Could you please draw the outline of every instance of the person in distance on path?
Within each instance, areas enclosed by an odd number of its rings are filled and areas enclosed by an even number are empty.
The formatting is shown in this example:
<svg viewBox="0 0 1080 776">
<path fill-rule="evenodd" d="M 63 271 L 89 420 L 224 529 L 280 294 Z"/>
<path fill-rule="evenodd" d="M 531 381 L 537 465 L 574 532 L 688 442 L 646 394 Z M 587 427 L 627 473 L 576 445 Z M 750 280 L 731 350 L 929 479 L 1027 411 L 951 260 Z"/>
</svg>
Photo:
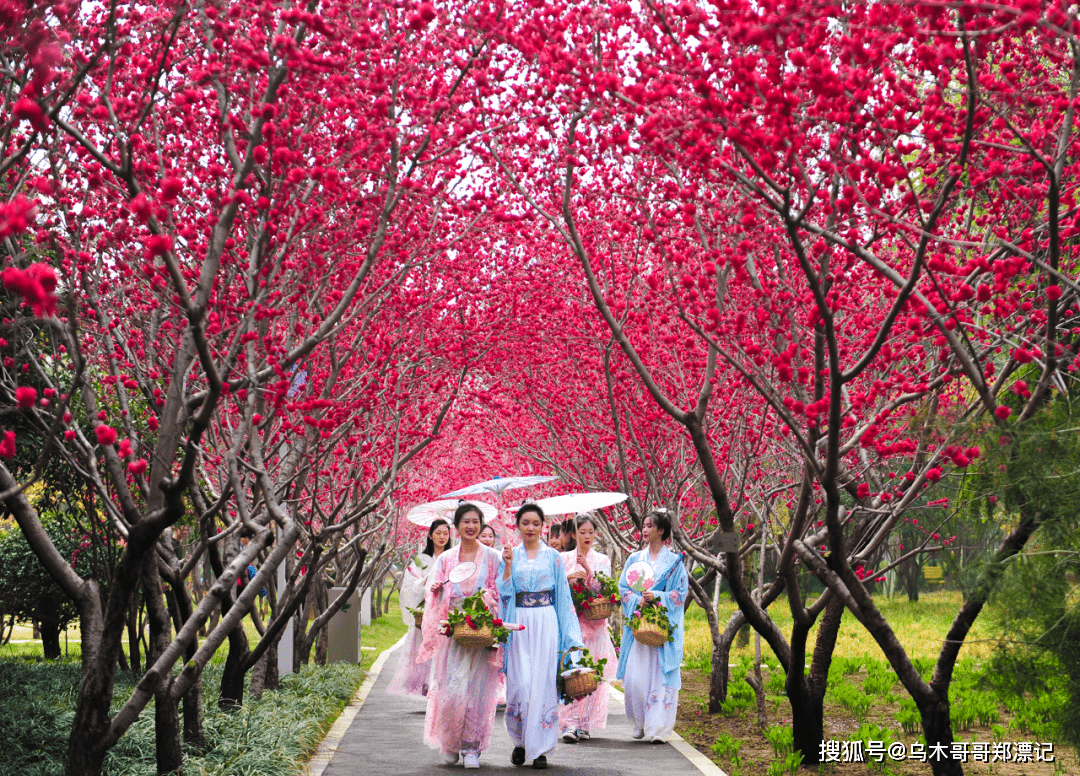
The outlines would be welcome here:
<svg viewBox="0 0 1080 776">
<path fill-rule="evenodd" d="M 547 542 L 549 546 L 558 551 L 562 552 L 562 545 L 561 524 L 555 523 L 550 526 Z"/>
<path fill-rule="evenodd" d="M 445 520 L 437 519 L 430 525 L 427 541 L 423 551 L 404 567 L 399 603 L 403 620 L 408 626 L 406 641 L 402 648 L 403 657 L 387 688 L 387 693 L 395 695 L 413 695 L 426 698 L 428 690 L 430 664 L 417 662 L 422 639 L 421 629 L 415 624 L 415 617 L 408 609 L 416 609 L 424 604 L 428 578 L 436 560 L 452 544 L 449 524 Z"/>
</svg>

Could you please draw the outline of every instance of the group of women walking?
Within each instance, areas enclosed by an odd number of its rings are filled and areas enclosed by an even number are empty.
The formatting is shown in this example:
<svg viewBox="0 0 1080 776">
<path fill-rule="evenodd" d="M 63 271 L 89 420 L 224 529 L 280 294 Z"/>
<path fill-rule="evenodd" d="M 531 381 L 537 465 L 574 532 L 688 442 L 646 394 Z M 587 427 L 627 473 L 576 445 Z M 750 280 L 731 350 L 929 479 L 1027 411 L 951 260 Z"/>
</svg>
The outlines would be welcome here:
<svg viewBox="0 0 1080 776">
<path fill-rule="evenodd" d="M 461 543 L 451 547 L 448 524 L 436 520 L 424 551 L 405 572 L 401 596 L 403 605 L 415 609 L 424 600 L 423 626 L 416 629 L 412 615 L 401 664 L 387 691 L 427 697 L 424 743 L 441 751 L 447 765 L 463 760 L 465 768 L 478 768 L 480 755 L 489 745 L 497 707 L 505 699 L 505 725 L 514 747 L 511 763 L 543 769 L 559 738 L 570 743 L 589 739 L 593 731 L 605 728 L 609 695 L 605 687 L 572 703 L 560 705 L 556 676 L 586 648 L 596 662 L 607 657 L 603 679 L 624 681 L 626 711 L 636 738 L 662 742 L 673 730 L 677 705 L 683 636 L 682 609 L 687 593 L 687 580 L 681 557 L 663 545 L 671 531 L 668 515 L 653 512 L 644 520 L 645 549 L 631 555 L 626 567 L 643 560 L 653 568 L 655 584 L 642 594 L 631 589 L 624 569 L 619 585 L 625 624 L 642 604 L 663 605 L 674 628 L 674 639 L 658 648 L 637 643 L 628 624 L 624 625 L 617 671 L 613 669 L 616 653 L 605 621 L 577 617 L 569 583 L 579 581 L 595 593 L 600 590 L 600 575 L 611 573 L 610 559 L 593 548 L 597 526 L 590 516 L 577 518 L 575 549 L 560 553 L 543 542 L 544 514 L 538 505 L 526 504 L 516 511 L 516 523 L 521 545 L 494 550 L 495 535 L 476 506 L 462 502 L 452 518 Z M 443 634 L 448 613 L 478 591 L 495 616 L 523 628 L 512 632 L 506 644 L 490 650 L 464 648 Z"/>
</svg>

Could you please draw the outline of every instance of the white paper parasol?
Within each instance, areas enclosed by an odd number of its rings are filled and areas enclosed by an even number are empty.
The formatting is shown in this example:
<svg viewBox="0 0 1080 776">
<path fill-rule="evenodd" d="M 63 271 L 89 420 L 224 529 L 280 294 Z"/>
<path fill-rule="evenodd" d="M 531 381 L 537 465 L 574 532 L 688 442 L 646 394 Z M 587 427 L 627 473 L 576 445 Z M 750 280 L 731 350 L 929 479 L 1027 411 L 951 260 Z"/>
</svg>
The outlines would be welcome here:
<svg viewBox="0 0 1080 776">
<path fill-rule="evenodd" d="M 541 499 L 536 502 L 546 515 L 576 514 L 615 505 L 623 502 L 628 498 L 627 494 L 616 492 L 585 492 L 557 496 Z"/>
<path fill-rule="evenodd" d="M 461 488 L 443 495 L 444 498 L 465 496 L 486 493 L 495 493 L 500 494 L 506 490 L 527 487 L 555 480 L 556 476 L 526 476 L 496 477 L 492 479 Z"/>
<path fill-rule="evenodd" d="M 437 519 L 443 519 L 451 523 L 455 510 L 463 501 L 456 499 L 446 499 L 429 502 L 411 508 L 406 515 L 406 519 L 410 522 L 425 527 L 429 526 Z M 485 522 L 489 522 L 497 517 L 498 511 L 493 505 L 469 500 L 466 502 L 475 506 L 482 512 Z"/>
</svg>

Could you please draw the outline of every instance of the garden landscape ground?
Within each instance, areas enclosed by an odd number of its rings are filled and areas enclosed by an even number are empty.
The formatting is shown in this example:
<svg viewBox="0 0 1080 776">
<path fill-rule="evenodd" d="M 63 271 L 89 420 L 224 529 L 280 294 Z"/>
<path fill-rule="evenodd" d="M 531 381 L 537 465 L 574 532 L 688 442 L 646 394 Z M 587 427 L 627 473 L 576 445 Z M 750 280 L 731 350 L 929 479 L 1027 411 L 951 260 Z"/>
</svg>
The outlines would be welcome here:
<svg viewBox="0 0 1080 776">
<path fill-rule="evenodd" d="M 707 713 L 709 638 L 702 611 L 691 607 L 677 731 L 731 776 L 775 776 L 787 771 L 775 769 L 790 753 L 790 711 L 783 697 L 783 675 L 766 648 L 762 654 L 763 674 L 767 683 L 768 730 L 758 727 L 753 690 L 743 680 L 754 659 L 753 639 L 748 645 L 734 647 L 729 709 L 713 716 Z M 841 741 L 862 740 L 864 752 L 867 740 L 918 742 L 917 717 L 908 713 L 906 723 L 898 719 L 911 705 L 876 645 L 863 639 L 857 626 L 849 621 L 841 628 L 826 696 L 826 737 Z M 1020 702 L 1000 697 L 986 679 L 986 663 L 997 641 L 989 630 L 979 630 L 967 643 L 955 687 L 953 717 L 958 723 L 958 741 L 979 742 L 1053 741 L 1037 715 L 1030 715 L 1030 709 L 1064 702 L 1061 698 L 1034 696 Z M 917 603 L 900 597 L 879 602 L 897 625 L 901 640 L 924 669 L 930 668 L 960 596 L 955 592 L 923 593 Z M 1080 773 L 1080 760 L 1075 749 L 1058 741 L 1054 747 L 1054 763 L 970 762 L 964 767 L 967 773 L 1045 776 Z M 880 765 L 851 763 L 823 766 L 824 773 L 857 774 L 928 774 L 927 763 L 886 761 Z M 722 602 L 720 608 L 730 614 L 731 604 Z"/>
<path fill-rule="evenodd" d="M 497 541 L 516 545 L 512 514 L 521 499 L 617 490 L 626 500 L 596 514 L 596 532 L 615 569 L 640 545 L 644 525 L 664 512 L 706 622 L 693 618 L 688 653 L 688 695 L 745 733 L 745 651 L 727 652 L 744 622 L 764 643 L 774 745 L 798 750 L 808 771 L 829 760 L 831 735 L 924 737 L 927 749 L 1043 738 L 1080 745 L 1080 5 L 1072 0 L 659 0 L 605 4 L 590 0 L 159 0 L 0 0 L 0 641 L 15 621 L 36 621 L 51 668 L 11 658 L 0 712 L 42 719 L 52 768 L 69 776 L 99 776 L 129 760 L 162 776 L 227 766 L 218 743 L 249 738 L 251 714 L 301 713 L 318 719 L 287 745 L 303 754 L 358 674 L 310 668 L 277 691 L 279 641 L 292 631 L 293 668 L 326 662 L 326 636 L 357 590 L 392 591 L 428 536 L 409 508 L 462 492 L 493 503 Z M 701 742 L 734 769 L 793 770 L 796 756 L 767 764 L 748 738 L 749 761 L 722 732 L 702 727 Z M 907 606 L 878 592 L 917 594 L 946 580 L 957 592 Z M 933 776 L 981 770 L 971 759 L 927 762 Z M 511 475 L 544 475 L 527 489 L 505 489 Z M 716 583 L 728 592 L 716 613 L 706 590 Z M 308 686 L 335 685 L 318 706 Z"/>
<path fill-rule="evenodd" d="M 307 772 L 305 764 L 356 691 L 377 656 L 397 642 L 405 631 L 393 599 L 391 613 L 375 620 L 362 631 L 363 648 L 360 665 L 305 666 L 299 675 L 286 678 L 280 691 L 267 691 L 261 700 L 249 701 L 236 712 L 208 710 L 208 750 L 188 753 L 189 772 L 209 776 L 298 776 Z M 63 750 L 78 680 L 78 628 L 69 630 L 70 655 L 62 662 L 41 661 L 41 644 L 33 641 L 30 627 L 17 627 L 12 638 L 25 643 L 0 645 L 0 695 L 4 700 L 0 714 L 0 740 L 5 742 L 0 772 L 4 776 L 48 776 L 63 773 Z M 148 776 L 156 772 L 153 748 L 153 709 L 147 709 L 136 724 L 133 735 L 108 758 L 105 772 L 111 776 Z M 227 651 L 223 648 L 214 658 L 208 673 L 211 681 L 219 679 Z M 259 636 L 252 626 L 250 635 L 255 641 Z"/>
</svg>

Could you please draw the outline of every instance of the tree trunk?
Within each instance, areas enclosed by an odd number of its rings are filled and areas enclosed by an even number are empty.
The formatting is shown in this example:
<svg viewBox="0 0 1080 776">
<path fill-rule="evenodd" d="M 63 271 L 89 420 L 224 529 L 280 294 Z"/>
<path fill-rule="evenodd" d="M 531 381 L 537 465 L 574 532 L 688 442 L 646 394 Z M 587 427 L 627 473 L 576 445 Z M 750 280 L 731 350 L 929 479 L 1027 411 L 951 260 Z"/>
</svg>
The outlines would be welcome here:
<svg viewBox="0 0 1080 776">
<path fill-rule="evenodd" d="M 242 619 L 228 636 L 229 647 L 221 681 L 218 705 L 221 709 L 226 710 L 239 708 L 243 702 L 243 694 L 246 671 L 245 666 L 246 659 L 250 651 Z"/>
<path fill-rule="evenodd" d="M 59 642 L 60 630 L 58 623 L 54 621 L 42 620 L 39 626 L 44 654 L 44 658 L 50 660 L 56 660 L 62 658 L 62 653 Z"/>
<path fill-rule="evenodd" d="M 824 687 L 817 687 L 804 679 L 793 683 L 799 687 L 793 695 L 789 689 L 789 699 L 792 711 L 793 751 L 803 752 L 803 765 L 815 765 L 819 762 L 821 743 L 824 739 L 824 719 L 823 702 L 825 691 Z"/>
<path fill-rule="evenodd" d="M 328 651 L 328 628 L 324 627 L 319 630 L 315 646 L 315 660 L 316 664 L 326 666 Z"/>
<path fill-rule="evenodd" d="M 709 713 L 720 713 L 722 704 L 726 701 L 730 668 L 730 650 L 736 636 L 746 621 L 741 611 L 736 611 L 731 617 L 725 629 L 714 642 L 711 662 L 710 685 L 708 707 Z"/>
<path fill-rule="evenodd" d="M 802 751 L 805 766 L 819 764 L 821 744 L 824 739 L 824 714 L 823 703 L 828 681 L 828 673 L 845 606 L 840 598 L 834 596 L 826 606 L 822 616 L 809 673 L 804 676 L 805 653 L 806 641 L 812 623 L 803 624 L 797 623 L 793 629 L 791 645 L 791 661 L 786 684 L 787 691 L 792 711 L 793 751 Z"/>
<path fill-rule="evenodd" d="M 203 683 L 201 674 L 195 681 L 192 686 L 183 697 L 183 737 L 185 742 L 200 752 L 205 751 L 206 747 L 205 733 L 202 714 L 202 705 Z"/>
<path fill-rule="evenodd" d="M 163 680 L 155 696 L 154 708 L 155 728 L 155 747 L 157 776 L 182 776 L 183 761 L 178 704 L 171 696 L 168 681 Z"/>
<path fill-rule="evenodd" d="M 69 737 L 65 763 L 65 776 L 100 776 L 109 746 L 105 739 L 109 729 L 112 693 L 118 661 L 106 659 L 108 654 L 103 648 L 107 640 L 101 617 L 82 616 L 80 623 L 82 630 L 82 675 L 77 703 Z M 119 633 L 116 640 L 119 647 Z"/>
<path fill-rule="evenodd" d="M 277 639 L 274 643 L 266 652 L 267 664 L 264 679 L 263 690 L 276 690 L 280 688 L 280 682 Z"/>
<path fill-rule="evenodd" d="M 154 696 L 155 714 L 155 748 L 157 772 L 160 776 L 182 773 L 183 760 L 178 700 L 170 693 L 171 674 L 160 677 Z M 165 652 L 172 640 L 172 621 L 162 589 L 163 583 L 154 555 L 146 561 L 142 578 L 142 593 L 145 601 L 150 632 L 151 651 L 148 655 L 147 664 L 151 665 Z"/>
<path fill-rule="evenodd" d="M 755 692 L 757 717 L 759 727 L 762 733 L 766 731 L 768 722 L 765 701 L 764 685 L 761 673 L 761 665 L 760 660 L 755 661 L 753 675 L 746 675 L 745 680 Z"/>
<path fill-rule="evenodd" d="M 953 740 L 949 704 L 947 700 L 940 701 L 920 710 L 926 743 L 927 758 L 930 763 L 933 776 L 962 776 L 963 769 L 959 761 L 951 759 L 951 751 Z M 944 757 L 937 757 L 936 752 L 944 752 Z M 943 749 L 936 749 L 937 745 Z"/>
<path fill-rule="evenodd" d="M 65 769 L 65 776 L 101 776 L 103 769 L 103 764 L 107 750 L 98 743 L 100 735 L 75 726 L 85 721 L 85 717 L 81 719 L 77 716 L 69 739 Z M 107 715 L 108 709 L 106 704 L 105 711 Z"/>
<path fill-rule="evenodd" d="M 745 623 L 738 631 L 736 646 L 743 647 L 748 646 L 750 637 L 751 629 L 750 623 Z M 744 586 L 748 589 L 753 589 L 754 583 L 752 576 L 752 562 L 748 559 L 742 566 L 742 572 Z"/>
<path fill-rule="evenodd" d="M 269 650 L 259 658 L 252 671 L 252 679 L 249 685 L 248 693 L 249 697 L 256 699 L 261 698 L 265 687 L 265 681 L 268 668 Z"/>
<path fill-rule="evenodd" d="M 904 588 L 910 602 L 918 602 L 919 598 L 919 582 L 920 568 L 914 557 L 903 564 L 904 568 L 902 577 Z"/>
</svg>

